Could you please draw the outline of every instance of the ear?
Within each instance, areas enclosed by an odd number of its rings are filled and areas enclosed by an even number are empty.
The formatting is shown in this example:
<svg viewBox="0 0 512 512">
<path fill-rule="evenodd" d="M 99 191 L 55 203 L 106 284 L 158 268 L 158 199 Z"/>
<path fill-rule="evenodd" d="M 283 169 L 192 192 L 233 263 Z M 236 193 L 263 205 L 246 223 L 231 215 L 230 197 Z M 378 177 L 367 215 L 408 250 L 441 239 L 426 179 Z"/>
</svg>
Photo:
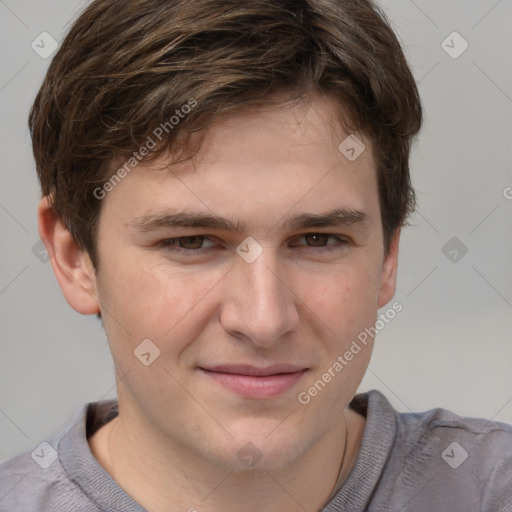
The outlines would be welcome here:
<svg viewBox="0 0 512 512">
<path fill-rule="evenodd" d="M 398 261 L 398 254 L 400 233 L 400 229 L 396 229 L 394 233 L 391 241 L 388 255 L 384 259 L 381 275 L 381 283 L 378 300 L 378 307 L 379 309 L 389 302 L 394 296 L 396 289 L 396 285 Z"/>
<path fill-rule="evenodd" d="M 50 204 L 48 197 L 43 197 L 39 203 L 38 212 L 38 224 L 40 236 L 48 252 L 54 273 L 67 301 L 73 309 L 84 315 L 95 314 L 100 311 L 97 294 L 94 268 L 87 253 L 80 249 L 55 210 Z"/>
</svg>

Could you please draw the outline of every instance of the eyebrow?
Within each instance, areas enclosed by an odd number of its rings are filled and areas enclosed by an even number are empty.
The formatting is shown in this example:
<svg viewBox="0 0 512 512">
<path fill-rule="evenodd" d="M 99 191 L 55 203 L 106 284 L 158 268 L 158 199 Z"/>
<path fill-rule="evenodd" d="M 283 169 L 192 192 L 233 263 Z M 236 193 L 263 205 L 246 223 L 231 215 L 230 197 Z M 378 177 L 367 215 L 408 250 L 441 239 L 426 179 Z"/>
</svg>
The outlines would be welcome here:
<svg viewBox="0 0 512 512">
<path fill-rule="evenodd" d="M 227 231 L 237 234 L 248 231 L 245 223 L 241 222 L 234 223 L 230 220 L 220 216 L 195 212 L 176 212 L 167 210 L 159 213 L 143 215 L 134 219 L 130 224 L 139 231 L 146 232 L 162 229 L 178 227 L 191 228 L 201 228 Z M 340 208 L 318 214 L 306 213 L 291 217 L 284 221 L 283 228 L 290 230 L 298 230 L 312 228 L 320 228 L 340 226 L 363 225 L 369 225 L 369 217 L 366 211 L 347 208 Z"/>
</svg>

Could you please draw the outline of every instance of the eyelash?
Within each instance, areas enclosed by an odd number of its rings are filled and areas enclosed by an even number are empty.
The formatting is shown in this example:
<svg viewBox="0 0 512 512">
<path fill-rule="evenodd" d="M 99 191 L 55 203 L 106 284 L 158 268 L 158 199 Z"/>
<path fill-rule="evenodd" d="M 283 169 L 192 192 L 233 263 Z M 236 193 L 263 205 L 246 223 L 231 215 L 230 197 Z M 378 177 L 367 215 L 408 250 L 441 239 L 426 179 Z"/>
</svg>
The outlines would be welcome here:
<svg viewBox="0 0 512 512">
<path fill-rule="evenodd" d="M 189 254 L 190 256 L 203 254 L 215 249 L 214 247 L 210 247 L 194 249 L 186 249 L 178 246 L 177 243 L 183 240 L 199 238 L 212 241 L 205 235 L 194 235 L 192 236 L 188 236 L 166 239 L 159 242 L 158 247 L 170 252 L 175 253 Z M 306 237 L 317 235 L 337 240 L 337 244 L 329 244 L 325 246 L 292 245 L 294 247 L 304 247 L 310 249 L 316 249 L 320 252 L 325 253 L 342 249 L 351 244 L 350 240 L 346 238 L 326 233 L 316 233 L 312 232 L 301 235 L 299 240 Z"/>
</svg>

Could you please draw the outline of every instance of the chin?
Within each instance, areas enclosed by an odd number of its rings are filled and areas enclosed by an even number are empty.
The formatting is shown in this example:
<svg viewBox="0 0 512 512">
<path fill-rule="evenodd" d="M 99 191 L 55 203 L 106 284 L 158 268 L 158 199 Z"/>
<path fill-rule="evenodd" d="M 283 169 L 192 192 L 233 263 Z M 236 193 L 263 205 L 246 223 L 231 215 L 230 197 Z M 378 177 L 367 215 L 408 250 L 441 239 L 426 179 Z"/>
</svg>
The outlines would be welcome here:
<svg viewBox="0 0 512 512">
<path fill-rule="evenodd" d="M 255 430 L 248 427 L 243 435 L 236 435 L 222 446 L 223 453 L 217 452 L 214 456 L 217 464 L 228 470 L 237 473 L 273 472 L 283 470 L 291 466 L 317 441 L 311 436 L 301 432 L 288 430 L 283 428 L 282 431 L 265 429 Z M 215 446 L 221 447 L 220 443 Z"/>
</svg>

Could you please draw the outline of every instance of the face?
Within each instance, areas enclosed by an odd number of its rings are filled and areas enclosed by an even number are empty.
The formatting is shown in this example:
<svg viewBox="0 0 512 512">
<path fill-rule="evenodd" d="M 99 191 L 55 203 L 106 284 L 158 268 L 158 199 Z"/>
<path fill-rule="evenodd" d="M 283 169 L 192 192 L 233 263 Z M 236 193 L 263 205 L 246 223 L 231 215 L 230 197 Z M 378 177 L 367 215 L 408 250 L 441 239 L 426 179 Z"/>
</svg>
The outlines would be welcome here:
<svg viewBox="0 0 512 512">
<path fill-rule="evenodd" d="M 352 162 L 337 147 L 347 136 L 334 115 L 337 106 L 327 98 L 315 98 L 310 105 L 249 112 L 229 117 L 210 126 L 195 158 L 169 167 L 164 156 L 150 165 L 142 162 L 104 197 L 98 230 L 99 271 L 93 278 L 113 357 L 122 379 L 118 391 L 121 410 L 150 434 L 168 440 L 206 460 L 236 470 L 245 469 L 240 454 L 256 449 L 263 455 L 258 469 L 277 469 L 292 462 L 339 425 L 342 412 L 355 393 L 367 367 L 373 345 L 370 338 L 350 360 L 343 357 L 359 334 L 376 321 L 377 309 L 390 300 L 394 292 L 396 250 L 385 259 L 375 166 L 369 141 L 359 134 L 367 149 Z"/>
</svg>

